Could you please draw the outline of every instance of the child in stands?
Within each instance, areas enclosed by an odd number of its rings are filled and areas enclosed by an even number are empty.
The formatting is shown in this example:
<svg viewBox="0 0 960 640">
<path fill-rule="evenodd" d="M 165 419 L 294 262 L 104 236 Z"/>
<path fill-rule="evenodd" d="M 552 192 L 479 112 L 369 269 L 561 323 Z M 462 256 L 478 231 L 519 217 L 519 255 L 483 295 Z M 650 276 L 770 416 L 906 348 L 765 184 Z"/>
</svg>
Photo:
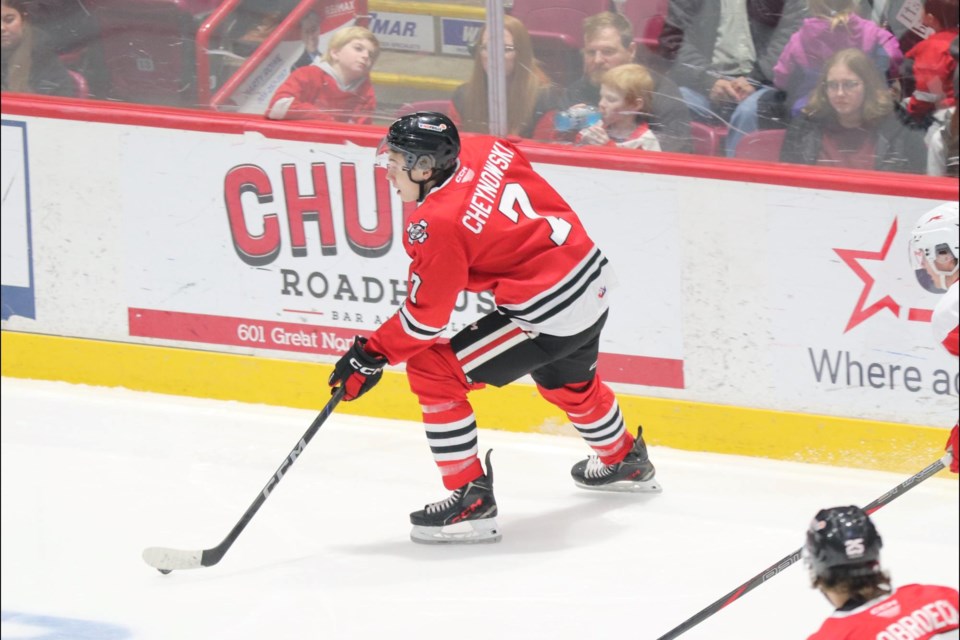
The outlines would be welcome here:
<svg viewBox="0 0 960 640">
<path fill-rule="evenodd" d="M 602 121 L 580 131 L 575 139 L 578 144 L 602 145 L 651 151 L 661 151 L 658 139 L 650 129 L 647 119 L 647 110 L 650 105 L 654 82 L 649 72 L 644 66 L 637 64 L 625 64 L 613 68 L 605 72 L 601 79 L 599 109 L 602 116 Z"/>
</svg>

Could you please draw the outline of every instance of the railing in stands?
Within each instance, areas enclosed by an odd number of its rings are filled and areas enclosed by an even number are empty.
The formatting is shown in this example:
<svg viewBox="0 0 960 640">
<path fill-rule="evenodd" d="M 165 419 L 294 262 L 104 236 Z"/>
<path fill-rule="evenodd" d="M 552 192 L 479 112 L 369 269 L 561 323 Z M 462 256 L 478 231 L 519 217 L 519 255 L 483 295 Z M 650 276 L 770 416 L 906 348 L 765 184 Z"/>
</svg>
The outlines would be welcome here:
<svg viewBox="0 0 960 640">
<path fill-rule="evenodd" d="M 285 40 L 294 29 L 299 29 L 299 23 L 305 16 L 319 4 L 318 0 L 302 0 L 297 5 L 240 66 L 209 100 L 209 106 L 216 109 L 225 104 L 230 97 L 259 67 L 281 41 Z M 354 0 L 355 14 L 359 20 L 367 19 L 366 0 Z"/>
<path fill-rule="evenodd" d="M 210 64 L 209 55 L 211 38 L 213 34 L 220 25 L 243 0 L 226 0 L 213 11 L 199 28 L 196 37 L 197 85 L 197 101 L 199 107 L 205 108 L 210 106 L 211 91 Z"/>
</svg>

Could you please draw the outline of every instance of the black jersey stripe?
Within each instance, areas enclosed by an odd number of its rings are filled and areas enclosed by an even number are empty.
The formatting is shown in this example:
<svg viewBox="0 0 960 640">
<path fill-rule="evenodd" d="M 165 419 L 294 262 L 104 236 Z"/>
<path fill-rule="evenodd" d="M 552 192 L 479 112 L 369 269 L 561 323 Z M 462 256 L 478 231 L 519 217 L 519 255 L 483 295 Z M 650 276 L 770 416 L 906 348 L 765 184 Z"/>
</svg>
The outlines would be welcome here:
<svg viewBox="0 0 960 640">
<path fill-rule="evenodd" d="M 606 263 L 606 259 L 602 255 L 598 248 L 594 248 L 590 255 L 588 260 L 578 269 L 574 272 L 570 273 L 553 288 L 550 292 L 524 308 L 510 310 L 513 317 L 521 317 L 531 314 L 552 301 L 564 295 L 570 288 L 575 287 L 577 282 L 592 270 L 599 269 L 596 265 L 597 261 L 601 260 L 600 269 Z"/>
</svg>

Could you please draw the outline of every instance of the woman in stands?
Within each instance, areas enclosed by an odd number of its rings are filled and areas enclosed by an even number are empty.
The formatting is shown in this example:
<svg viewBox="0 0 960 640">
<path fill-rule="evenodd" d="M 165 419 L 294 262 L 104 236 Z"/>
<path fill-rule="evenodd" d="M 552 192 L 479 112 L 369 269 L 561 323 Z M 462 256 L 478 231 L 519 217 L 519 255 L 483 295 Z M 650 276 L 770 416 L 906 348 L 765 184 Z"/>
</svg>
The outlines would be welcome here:
<svg viewBox="0 0 960 640">
<path fill-rule="evenodd" d="M 44 33 L 30 23 L 26 0 L 1 0 L 0 5 L 0 43 L 2 47 L 2 90 L 56 96 L 75 97 L 78 93 L 78 84 L 57 56 Z"/>
<path fill-rule="evenodd" d="M 781 160 L 789 163 L 912 173 L 926 173 L 926 150 L 922 132 L 904 126 L 893 113 L 894 107 L 891 91 L 870 57 L 858 49 L 844 49 L 831 56 L 817 85 L 799 116 L 791 120 L 781 152 Z"/>
<path fill-rule="evenodd" d="M 532 43 L 526 27 L 517 19 L 507 15 L 504 19 L 504 69 L 506 78 L 507 135 L 534 137 L 534 132 L 544 115 L 557 107 L 559 94 L 534 58 Z M 488 36 L 485 28 L 479 38 L 480 44 L 474 54 L 474 64 L 471 78 L 456 89 L 452 98 L 453 106 L 450 116 L 461 131 L 489 133 L 487 69 L 488 63 Z"/>
<path fill-rule="evenodd" d="M 797 115 L 806 104 L 809 95 L 816 86 L 828 58 L 836 52 L 848 48 L 860 49 L 869 56 L 881 74 L 892 80 L 898 77 L 903 60 L 903 56 L 898 41 L 890 32 L 871 21 L 860 17 L 856 12 L 860 4 L 859 0 L 810 0 L 807 7 L 810 17 L 806 18 L 798 31 L 792 35 L 774 67 L 774 85 L 785 92 L 789 118 Z"/>
<path fill-rule="evenodd" d="M 371 124 L 376 105 L 375 93 L 370 77 L 371 70 L 380 52 L 380 42 L 370 30 L 357 26 L 350 26 L 336 32 L 331 39 L 328 49 L 321 62 L 295 69 L 276 91 L 265 115 L 271 119 L 316 119 L 361 124 Z"/>
</svg>

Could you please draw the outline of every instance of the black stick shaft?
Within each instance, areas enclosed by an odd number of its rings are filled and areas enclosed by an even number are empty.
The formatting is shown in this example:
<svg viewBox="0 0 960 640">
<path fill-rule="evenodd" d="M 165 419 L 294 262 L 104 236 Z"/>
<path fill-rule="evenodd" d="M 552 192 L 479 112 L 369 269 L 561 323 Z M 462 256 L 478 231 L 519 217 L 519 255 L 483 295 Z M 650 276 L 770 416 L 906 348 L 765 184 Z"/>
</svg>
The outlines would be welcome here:
<svg viewBox="0 0 960 640">
<path fill-rule="evenodd" d="M 800 560 L 802 549 L 798 549 L 780 560 L 749 580 L 657 639 L 658 640 L 671 640 L 679 636 L 740 598 L 747 593 L 778 574 L 791 565 Z M 879 497 L 864 508 L 865 513 L 870 514 L 902 495 L 949 465 L 951 459 L 949 454 L 943 458 L 935 462 L 913 476 L 901 482 L 898 486 Z"/>
<path fill-rule="evenodd" d="M 237 523 L 220 544 L 215 547 L 202 551 L 201 566 L 210 566 L 219 562 L 267 499 L 280 481 L 336 407 L 343 397 L 344 391 L 342 386 L 336 389 L 327 404 L 320 412 L 298 442 L 285 459 Z"/>
</svg>

